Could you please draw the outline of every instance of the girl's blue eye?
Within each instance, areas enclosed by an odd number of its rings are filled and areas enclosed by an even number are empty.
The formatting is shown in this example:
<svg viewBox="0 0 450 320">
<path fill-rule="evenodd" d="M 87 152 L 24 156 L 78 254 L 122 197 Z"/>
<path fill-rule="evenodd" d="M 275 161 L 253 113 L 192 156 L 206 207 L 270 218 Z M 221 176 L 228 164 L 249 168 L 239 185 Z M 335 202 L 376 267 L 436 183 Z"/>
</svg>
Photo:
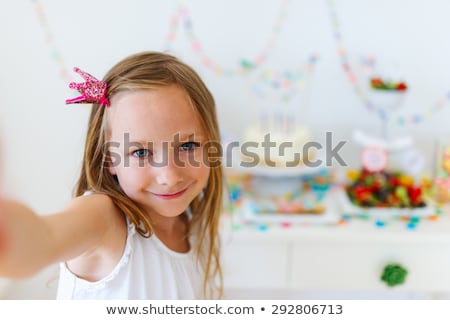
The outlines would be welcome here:
<svg viewBox="0 0 450 320">
<path fill-rule="evenodd" d="M 185 151 L 189 151 L 193 150 L 198 147 L 200 146 L 200 144 L 196 142 L 188 142 L 186 143 L 185 143 L 180 146 L 180 150 Z"/>
<path fill-rule="evenodd" d="M 144 158 L 149 156 L 150 155 L 150 151 L 146 149 L 141 149 L 137 150 L 133 152 L 133 156 L 140 158 Z"/>
</svg>

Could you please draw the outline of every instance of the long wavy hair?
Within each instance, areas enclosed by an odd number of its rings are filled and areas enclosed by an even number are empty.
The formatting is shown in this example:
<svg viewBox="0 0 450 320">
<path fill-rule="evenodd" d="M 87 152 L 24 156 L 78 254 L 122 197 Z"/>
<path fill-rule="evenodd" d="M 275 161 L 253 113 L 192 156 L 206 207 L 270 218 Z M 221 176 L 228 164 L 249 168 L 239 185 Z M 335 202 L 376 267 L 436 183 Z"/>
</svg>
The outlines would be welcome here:
<svg viewBox="0 0 450 320">
<path fill-rule="evenodd" d="M 164 53 L 156 52 L 142 52 L 130 56 L 114 65 L 102 80 L 107 83 L 107 96 L 110 100 L 116 93 L 128 90 L 152 89 L 173 84 L 178 85 L 186 91 L 199 116 L 207 134 L 208 141 L 220 143 L 220 136 L 214 99 L 212 95 L 197 73 L 190 67 L 175 57 Z M 144 237 L 150 237 L 153 233 L 152 222 L 144 210 L 124 193 L 117 180 L 108 170 L 109 156 L 106 146 L 108 127 L 105 114 L 105 107 L 93 104 L 89 120 L 88 128 L 81 171 L 75 190 L 75 196 L 80 196 L 90 190 L 108 195 L 120 210 L 135 226 L 139 234 Z M 192 246 L 205 272 L 203 283 L 203 294 L 205 298 L 216 297 L 222 297 L 222 274 L 220 262 L 219 219 L 221 213 L 223 192 L 223 171 L 222 166 L 217 164 L 211 167 L 208 181 L 203 192 L 192 201 L 189 206 L 192 216 L 189 225 L 189 235 L 195 233 L 196 243 Z M 217 148 L 214 152 L 214 157 L 217 157 Z"/>
</svg>

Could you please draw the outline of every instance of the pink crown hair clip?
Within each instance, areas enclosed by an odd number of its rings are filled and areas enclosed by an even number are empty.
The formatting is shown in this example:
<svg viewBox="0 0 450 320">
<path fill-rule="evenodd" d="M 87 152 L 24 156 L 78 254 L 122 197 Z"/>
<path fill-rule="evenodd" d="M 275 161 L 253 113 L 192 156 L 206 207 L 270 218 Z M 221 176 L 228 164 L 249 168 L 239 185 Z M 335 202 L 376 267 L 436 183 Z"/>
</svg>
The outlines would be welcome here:
<svg viewBox="0 0 450 320">
<path fill-rule="evenodd" d="M 72 82 L 69 84 L 69 88 L 77 90 L 81 95 L 75 98 L 69 99 L 66 100 L 66 104 L 83 103 L 97 103 L 102 106 L 109 107 L 110 103 L 109 99 L 106 97 L 107 89 L 107 84 L 104 82 L 97 79 L 88 73 L 83 71 L 75 66 L 74 71 L 82 76 L 81 77 L 86 81 L 79 83 Z"/>
</svg>

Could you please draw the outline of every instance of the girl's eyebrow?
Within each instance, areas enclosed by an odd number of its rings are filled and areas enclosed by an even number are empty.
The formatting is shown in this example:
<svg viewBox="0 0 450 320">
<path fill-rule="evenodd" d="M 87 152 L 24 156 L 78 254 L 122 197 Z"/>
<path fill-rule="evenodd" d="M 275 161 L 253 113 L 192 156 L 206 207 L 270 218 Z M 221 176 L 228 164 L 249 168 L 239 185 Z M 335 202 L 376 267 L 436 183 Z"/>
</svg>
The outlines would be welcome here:
<svg viewBox="0 0 450 320">
<path fill-rule="evenodd" d="M 178 133 L 180 139 L 189 139 L 202 138 L 206 135 L 201 132 L 197 133 L 184 134 Z"/>
<path fill-rule="evenodd" d="M 152 148 L 153 146 L 153 142 L 147 141 L 129 141 L 129 149 L 136 148 Z"/>
<path fill-rule="evenodd" d="M 181 141 L 198 139 L 202 139 L 206 137 L 206 136 L 207 135 L 202 132 L 197 132 L 199 133 L 175 133 L 172 137 L 172 141 Z M 130 144 L 144 146 L 153 145 L 154 141 L 152 141 L 141 139 L 137 139 L 139 140 L 129 141 Z"/>
<path fill-rule="evenodd" d="M 203 140 L 207 138 L 207 134 L 203 131 L 199 131 L 195 132 L 179 132 L 174 134 L 172 138 L 174 142 L 181 141 L 188 141 L 199 140 Z"/>
</svg>

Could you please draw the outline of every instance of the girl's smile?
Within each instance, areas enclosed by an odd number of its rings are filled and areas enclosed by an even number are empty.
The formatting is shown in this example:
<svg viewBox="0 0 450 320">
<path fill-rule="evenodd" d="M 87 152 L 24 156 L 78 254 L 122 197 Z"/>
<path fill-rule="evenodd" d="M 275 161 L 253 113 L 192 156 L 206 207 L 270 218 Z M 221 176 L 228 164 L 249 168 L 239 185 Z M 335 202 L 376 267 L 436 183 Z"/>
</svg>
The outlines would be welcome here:
<svg viewBox="0 0 450 320">
<path fill-rule="evenodd" d="M 153 193 L 152 191 L 152 194 L 159 198 L 160 198 L 164 200 L 169 200 L 176 199 L 180 197 L 186 192 L 188 188 L 184 188 L 184 189 L 178 192 L 172 193 L 167 193 L 163 194 Z"/>
</svg>

